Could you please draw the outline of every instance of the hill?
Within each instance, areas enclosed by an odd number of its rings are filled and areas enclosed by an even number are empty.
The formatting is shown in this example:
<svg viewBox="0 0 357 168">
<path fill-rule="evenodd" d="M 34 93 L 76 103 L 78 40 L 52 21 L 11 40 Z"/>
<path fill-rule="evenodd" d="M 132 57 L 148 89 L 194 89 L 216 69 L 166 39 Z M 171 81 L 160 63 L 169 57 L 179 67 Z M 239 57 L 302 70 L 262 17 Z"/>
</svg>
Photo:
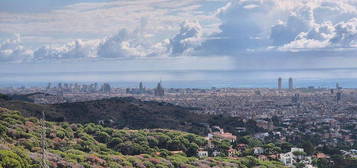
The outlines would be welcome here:
<svg viewBox="0 0 357 168">
<path fill-rule="evenodd" d="M 37 117 L 41 116 L 41 112 L 45 111 L 48 120 L 61 122 L 64 121 L 74 123 L 98 123 L 115 128 L 129 128 L 133 129 L 152 128 L 162 128 L 180 130 L 202 135 L 206 135 L 208 133 L 207 124 L 214 125 L 219 125 L 228 131 L 234 133 L 236 127 L 240 127 L 245 126 L 241 119 L 232 117 L 206 115 L 202 114 L 192 113 L 190 108 L 185 108 L 167 103 L 150 101 L 143 101 L 136 99 L 127 97 L 125 98 L 114 98 L 90 101 L 47 105 L 38 104 L 6 98 L 2 99 L 0 97 L 0 107 L 4 107 L 13 110 L 21 111 L 24 116 L 29 117 L 33 116 Z M 257 127 L 254 125 L 249 125 L 249 129 L 254 131 Z"/>
<path fill-rule="evenodd" d="M 263 167 L 276 168 L 283 167 L 280 163 L 276 162 L 261 161 L 253 157 L 233 158 L 222 157 L 208 158 L 200 158 L 194 157 L 199 147 L 206 145 L 206 140 L 202 137 L 189 133 L 164 129 L 122 130 L 109 128 L 94 124 L 70 124 L 66 122 L 45 122 L 46 128 L 46 140 L 47 148 L 46 152 L 47 160 L 47 164 L 51 167 L 74 167 L 83 168 L 95 167 L 99 168 L 106 167 L 118 168 L 120 167 L 157 168 L 190 167 Z M 40 121 L 33 117 L 23 117 L 19 112 L 2 108 L 0 108 L 0 167 L 9 168 L 21 168 L 40 167 L 41 153 L 40 142 L 41 128 Z"/>
</svg>

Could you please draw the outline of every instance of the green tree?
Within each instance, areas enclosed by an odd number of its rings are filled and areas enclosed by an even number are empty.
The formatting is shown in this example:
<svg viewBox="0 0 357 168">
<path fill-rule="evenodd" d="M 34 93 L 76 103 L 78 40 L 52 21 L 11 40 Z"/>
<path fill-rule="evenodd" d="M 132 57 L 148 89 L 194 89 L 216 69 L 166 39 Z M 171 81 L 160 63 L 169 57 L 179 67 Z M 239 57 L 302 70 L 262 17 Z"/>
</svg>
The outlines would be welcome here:
<svg viewBox="0 0 357 168">
<path fill-rule="evenodd" d="M 320 168 L 332 168 L 332 165 L 330 161 L 324 158 L 320 158 L 322 159 L 318 159 L 317 162 L 317 167 Z"/>
<path fill-rule="evenodd" d="M 198 145 L 194 143 L 190 143 L 188 147 L 187 152 L 186 151 L 187 156 L 195 156 L 196 155 L 199 148 L 199 146 Z"/>
<path fill-rule="evenodd" d="M 112 138 L 108 144 L 109 149 L 110 148 L 113 148 L 123 142 L 123 140 L 121 138 L 117 137 L 113 138 Z"/>
<path fill-rule="evenodd" d="M 290 151 L 292 146 L 293 146 L 293 145 L 287 142 L 284 142 L 280 144 L 280 147 L 283 153 L 284 152 L 285 153 Z"/>
<path fill-rule="evenodd" d="M 0 165 L 5 168 L 28 168 L 30 165 L 25 158 L 20 157 L 19 155 L 12 151 L 8 150 L 0 150 Z"/>
<path fill-rule="evenodd" d="M 7 132 L 7 127 L 6 127 L 2 125 L 0 125 L 0 137 L 3 137 Z"/>
<path fill-rule="evenodd" d="M 295 163 L 296 168 L 304 168 L 305 166 L 305 164 L 298 162 L 300 163 Z"/>
<path fill-rule="evenodd" d="M 110 137 L 108 134 L 108 133 L 100 131 L 97 131 L 96 134 L 95 139 L 100 142 L 103 143 L 107 143 L 109 141 Z"/>
<path fill-rule="evenodd" d="M 312 155 L 314 152 L 315 151 L 314 148 L 313 144 L 309 141 L 304 141 L 303 146 L 304 151 L 309 155 Z"/>
</svg>

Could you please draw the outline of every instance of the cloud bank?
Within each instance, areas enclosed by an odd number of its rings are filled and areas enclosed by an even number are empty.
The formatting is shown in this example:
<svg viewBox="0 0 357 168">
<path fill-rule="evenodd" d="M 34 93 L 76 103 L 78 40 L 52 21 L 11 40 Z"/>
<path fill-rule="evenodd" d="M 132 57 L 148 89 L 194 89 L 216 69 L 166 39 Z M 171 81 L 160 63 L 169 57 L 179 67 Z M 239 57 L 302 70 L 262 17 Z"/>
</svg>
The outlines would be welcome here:
<svg viewBox="0 0 357 168">
<path fill-rule="evenodd" d="M 299 50 L 306 51 L 306 50 L 321 49 L 332 50 L 337 49 L 343 53 L 344 48 L 356 49 L 356 40 L 357 16 L 356 1 L 343 1 L 321 0 L 310 1 L 304 0 L 300 1 L 284 0 L 256 0 L 242 1 L 232 1 L 217 11 L 216 15 L 221 19 L 220 32 L 211 36 L 212 39 L 204 42 L 204 50 L 208 51 L 208 54 L 213 53 L 218 54 L 222 53 L 232 55 L 248 51 L 260 51 L 268 49 L 270 53 L 272 50 L 281 51 L 291 51 L 295 52 Z"/>
<path fill-rule="evenodd" d="M 8 39 L 4 41 L 4 42 L 0 44 L 0 62 L 22 62 L 26 60 L 31 59 L 32 55 L 32 51 L 30 50 L 25 49 L 25 48 L 22 44 L 22 43 L 21 39 L 19 35 L 16 35 L 15 39 Z"/>
<path fill-rule="evenodd" d="M 88 40 L 78 39 L 63 45 L 47 45 L 33 49 L 26 49 L 18 35 L 15 39 L 5 40 L 0 45 L 0 61 L 5 62 L 18 62 L 51 61 L 74 59 L 111 59 L 115 58 L 124 59 L 156 57 L 208 56 L 224 55 L 234 57 L 251 56 L 258 57 L 262 55 L 272 56 L 281 55 L 293 56 L 300 55 L 304 56 L 339 55 L 350 55 L 357 52 L 357 2 L 353 0 L 303 0 L 299 1 L 293 0 L 242 0 L 229 2 L 216 9 L 206 12 L 200 11 L 202 6 L 195 4 L 195 1 L 189 1 L 181 2 L 177 10 L 169 8 L 174 4 L 161 0 L 158 5 L 153 6 L 153 0 L 143 3 L 140 7 L 144 13 L 140 13 L 140 19 L 136 18 L 141 23 L 133 30 L 121 25 L 118 32 L 103 38 L 96 38 Z M 105 3 L 96 4 L 85 3 L 71 6 L 65 10 L 60 10 L 55 12 L 63 20 L 71 14 L 77 13 L 76 17 L 88 14 L 92 10 L 104 12 L 108 17 L 115 14 Z M 112 8 L 128 6 L 127 15 L 133 18 L 138 10 L 133 11 L 135 4 L 119 2 L 111 2 Z M 126 23 L 131 18 L 115 18 L 115 22 Z M 88 32 L 94 31 L 95 25 L 90 24 L 88 29 L 82 29 Z M 108 23 L 101 20 L 106 18 L 99 18 L 98 23 L 104 25 L 103 30 Z M 182 22 L 182 18 L 190 18 L 194 16 L 194 20 L 187 20 Z M 148 17 L 149 11 L 155 11 Z M 129 27 L 134 27 L 131 20 Z M 8 14 L 4 15 L 0 19 L 4 19 Z M 166 17 L 159 16 L 167 13 Z M 72 7 L 73 11 L 67 11 Z M 113 26 L 109 26 L 112 32 Z"/>
</svg>

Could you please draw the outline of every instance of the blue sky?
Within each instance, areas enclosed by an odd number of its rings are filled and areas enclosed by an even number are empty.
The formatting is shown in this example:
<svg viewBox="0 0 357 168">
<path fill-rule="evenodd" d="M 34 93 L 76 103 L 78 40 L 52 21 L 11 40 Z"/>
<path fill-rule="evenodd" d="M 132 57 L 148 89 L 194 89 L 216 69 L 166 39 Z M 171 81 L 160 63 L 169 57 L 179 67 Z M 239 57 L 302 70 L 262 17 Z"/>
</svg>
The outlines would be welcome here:
<svg viewBox="0 0 357 168">
<path fill-rule="evenodd" d="M 339 68 L 357 68 L 357 0 L 351 0 L 201 0 L 115 0 L 111 1 L 101 0 L 1 0 L 0 5 L 0 67 L 0 72 L 8 72 L 13 65 L 20 67 L 14 71 L 27 72 L 52 71 L 56 72 L 67 71 L 90 71 L 163 70 L 221 70 L 274 69 Z"/>
</svg>

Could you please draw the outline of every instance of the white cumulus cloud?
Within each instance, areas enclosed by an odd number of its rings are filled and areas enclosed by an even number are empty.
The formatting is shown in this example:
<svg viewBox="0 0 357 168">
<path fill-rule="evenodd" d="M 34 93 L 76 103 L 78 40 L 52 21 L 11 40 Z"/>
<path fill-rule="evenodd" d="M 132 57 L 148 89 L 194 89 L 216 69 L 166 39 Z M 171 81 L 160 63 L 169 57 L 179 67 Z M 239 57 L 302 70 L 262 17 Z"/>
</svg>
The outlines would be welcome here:
<svg viewBox="0 0 357 168">
<path fill-rule="evenodd" d="M 27 49 L 26 50 L 22 44 L 21 38 L 20 35 L 16 35 L 16 38 L 14 39 L 9 39 L 0 44 L 0 62 L 22 62 L 32 58 L 32 50 Z"/>
<path fill-rule="evenodd" d="M 313 28 L 309 31 L 300 33 L 295 39 L 295 40 L 288 43 L 280 47 L 279 49 L 286 50 L 307 49 L 326 48 L 330 50 L 332 49 L 336 49 L 340 50 L 342 48 L 357 48 L 357 17 L 352 19 L 345 22 L 340 22 L 333 26 L 331 22 L 327 22 L 320 24 L 315 24 Z"/>
<path fill-rule="evenodd" d="M 200 46 L 203 39 L 202 36 L 202 28 L 200 24 L 196 21 L 186 21 L 181 24 L 179 33 L 169 40 L 169 51 L 171 55 L 179 55 L 186 54 L 189 52 Z"/>
<path fill-rule="evenodd" d="M 299 1 L 293 0 L 241 0 L 239 1 L 232 1 L 223 7 L 217 10 L 216 15 L 221 21 L 220 32 L 208 37 L 208 41 L 203 42 L 201 50 L 208 54 L 216 55 L 218 54 L 237 55 L 245 52 L 260 51 L 268 49 L 270 53 L 273 49 L 288 51 L 298 51 L 297 49 L 305 50 L 324 49 L 330 50 L 335 48 L 342 52 L 344 48 L 356 48 L 356 28 L 357 10 L 356 1 L 344 0 L 339 1 L 331 0 L 313 0 L 315 1 L 303 0 Z"/>
<path fill-rule="evenodd" d="M 68 59 L 87 58 L 96 57 L 96 49 L 98 45 L 99 41 L 98 40 L 86 41 L 85 41 L 78 39 L 63 46 L 59 47 L 44 46 L 34 51 L 33 55 L 34 59 L 34 61 L 44 61 L 51 60 Z"/>
</svg>

